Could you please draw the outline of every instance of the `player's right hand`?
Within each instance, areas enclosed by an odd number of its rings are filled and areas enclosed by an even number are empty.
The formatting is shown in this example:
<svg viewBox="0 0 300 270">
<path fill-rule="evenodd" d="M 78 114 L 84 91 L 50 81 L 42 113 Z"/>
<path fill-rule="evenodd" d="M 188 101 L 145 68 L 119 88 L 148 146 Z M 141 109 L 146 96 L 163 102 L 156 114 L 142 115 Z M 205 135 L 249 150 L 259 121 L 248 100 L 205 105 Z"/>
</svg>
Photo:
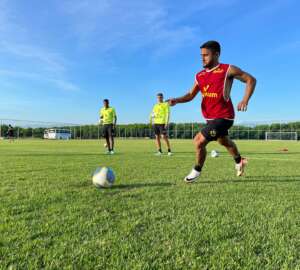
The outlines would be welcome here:
<svg viewBox="0 0 300 270">
<path fill-rule="evenodd" d="M 238 111 L 245 111 L 243 112 L 247 111 L 247 107 L 248 103 L 247 102 L 243 100 L 243 101 L 240 102 L 237 107 Z"/>
</svg>

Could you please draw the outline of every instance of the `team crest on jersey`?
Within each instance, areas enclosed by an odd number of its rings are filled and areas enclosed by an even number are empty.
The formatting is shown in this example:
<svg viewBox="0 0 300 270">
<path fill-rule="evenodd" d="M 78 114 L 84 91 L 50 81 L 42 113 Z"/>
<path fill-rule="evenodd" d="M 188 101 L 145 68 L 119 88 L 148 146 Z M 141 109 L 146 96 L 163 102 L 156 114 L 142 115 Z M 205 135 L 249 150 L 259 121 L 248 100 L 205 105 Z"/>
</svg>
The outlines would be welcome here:
<svg viewBox="0 0 300 270">
<path fill-rule="evenodd" d="M 224 73 L 224 70 L 222 68 L 218 68 L 216 69 L 211 73 Z"/>
<path fill-rule="evenodd" d="M 210 130 L 210 132 L 209 132 L 211 137 L 216 137 L 217 133 L 216 130 L 212 129 L 214 130 Z"/>
</svg>

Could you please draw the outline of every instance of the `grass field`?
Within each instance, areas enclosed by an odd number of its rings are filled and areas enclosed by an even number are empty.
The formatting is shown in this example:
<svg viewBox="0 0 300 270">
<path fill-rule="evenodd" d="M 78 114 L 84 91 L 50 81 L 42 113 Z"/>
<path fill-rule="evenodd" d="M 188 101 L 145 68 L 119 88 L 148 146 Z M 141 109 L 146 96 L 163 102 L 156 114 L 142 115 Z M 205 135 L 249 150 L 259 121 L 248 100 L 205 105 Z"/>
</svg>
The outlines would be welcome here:
<svg viewBox="0 0 300 270">
<path fill-rule="evenodd" d="M 116 156 L 104 156 L 103 141 L 29 141 L 0 142 L 0 269 L 273 269 L 300 269 L 300 142 L 237 141 L 242 152 L 249 160 L 246 176 L 239 178 L 235 177 L 234 164 L 224 149 L 213 143 L 208 148 L 221 150 L 220 158 L 208 157 L 200 182 L 188 185 L 181 181 L 194 164 L 194 152 L 191 140 L 172 141 L 174 156 L 154 157 L 154 142 L 149 140 L 135 140 L 117 141 Z M 96 189 L 91 183 L 91 174 L 96 167 L 104 165 L 112 167 L 118 177 L 112 189 Z M 290 150 L 284 153 L 278 150 L 286 147 Z"/>
</svg>

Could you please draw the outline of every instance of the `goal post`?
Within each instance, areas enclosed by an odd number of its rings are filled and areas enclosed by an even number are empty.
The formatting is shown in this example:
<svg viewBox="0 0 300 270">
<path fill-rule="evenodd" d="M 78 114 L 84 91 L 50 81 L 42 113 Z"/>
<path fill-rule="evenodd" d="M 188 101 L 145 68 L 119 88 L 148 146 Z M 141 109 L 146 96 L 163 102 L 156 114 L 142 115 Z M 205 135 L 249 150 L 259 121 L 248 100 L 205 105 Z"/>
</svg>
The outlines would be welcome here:
<svg viewBox="0 0 300 270">
<path fill-rule="evenodd" d="M 266 132 L 265 133 L 265 140 L 298 140 L 298 136 L 297 132 L 290 132 L 280 131 L 274 132 L 268 131 Z"/>
</svg>

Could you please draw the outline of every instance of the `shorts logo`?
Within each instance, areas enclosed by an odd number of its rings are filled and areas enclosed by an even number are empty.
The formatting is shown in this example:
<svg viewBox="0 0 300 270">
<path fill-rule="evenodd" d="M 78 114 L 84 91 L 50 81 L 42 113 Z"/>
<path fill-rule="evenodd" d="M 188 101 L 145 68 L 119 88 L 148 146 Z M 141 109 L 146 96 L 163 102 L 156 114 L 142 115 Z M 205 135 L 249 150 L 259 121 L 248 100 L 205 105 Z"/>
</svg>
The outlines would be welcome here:
<svg viewBox="0 0 300 270">
<path fill-rule="evenodd" d="M 217 133 L 216 130 L 210 130 L 210 132 L 209 132 L 211 137 L 216 137 Z"/>
</svg>

